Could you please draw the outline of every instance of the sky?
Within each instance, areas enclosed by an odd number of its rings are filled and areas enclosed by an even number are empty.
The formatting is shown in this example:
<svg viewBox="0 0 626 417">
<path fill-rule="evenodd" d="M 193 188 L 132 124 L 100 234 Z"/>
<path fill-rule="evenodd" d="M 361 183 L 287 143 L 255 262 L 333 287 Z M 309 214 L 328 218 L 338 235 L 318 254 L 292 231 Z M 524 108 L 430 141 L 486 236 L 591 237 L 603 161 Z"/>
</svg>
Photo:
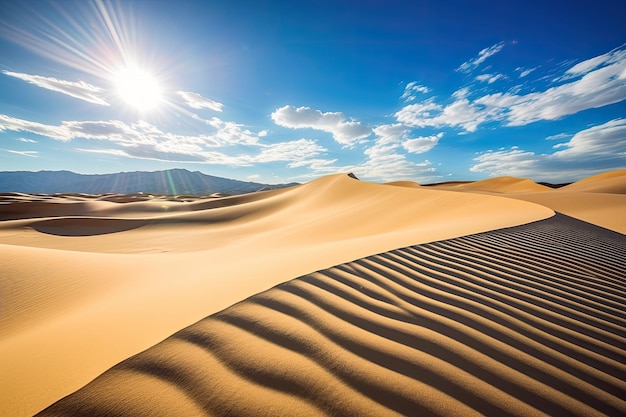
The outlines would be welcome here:
<svg viewBox="0 0 626 417">
<path fill-rule="evenodd" d="M 424 183 L 480 179 L 507 175 L 551 182 L 568 182 L 606 171 L 626 168 L 626 3 L 622 0 L 461 1 L 431 0 L 397 1 L 162 0 L 126 1 L 84 0 L 78 1 L 0 0 L 0 171 L 68 170 L 88 174 L 182 168 L 217 176 L 264 183 L 305 182 L 331 173 L 352 172 L 363 180 L 382 182 L 408 180 Z"/>
</svg>

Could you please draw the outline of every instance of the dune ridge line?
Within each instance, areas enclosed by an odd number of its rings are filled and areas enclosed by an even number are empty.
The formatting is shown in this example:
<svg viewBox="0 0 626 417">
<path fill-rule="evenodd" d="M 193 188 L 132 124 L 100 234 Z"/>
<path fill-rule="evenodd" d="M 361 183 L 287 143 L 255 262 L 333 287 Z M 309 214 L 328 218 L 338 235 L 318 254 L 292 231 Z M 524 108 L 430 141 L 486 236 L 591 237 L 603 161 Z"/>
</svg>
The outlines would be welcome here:
<svg viewBox="0 0 626 417">
<path fill-rule="evenodd" d="M 617 416 L 626 413 L 626 366 L 622 360 L 626 341 L 625 241 L 624 236 L 559 214 L 551 218 L 529 224 L 389 251 L 309 274 L 253 296 L 180 331 L 155 346 L 116 365 L 88 385 L 45 410 L 39 416 L 109 415 L 173 415 L 183 410 L 200 415 L 512 415 L 525 416 L 544 415 Z"/>
</svg>

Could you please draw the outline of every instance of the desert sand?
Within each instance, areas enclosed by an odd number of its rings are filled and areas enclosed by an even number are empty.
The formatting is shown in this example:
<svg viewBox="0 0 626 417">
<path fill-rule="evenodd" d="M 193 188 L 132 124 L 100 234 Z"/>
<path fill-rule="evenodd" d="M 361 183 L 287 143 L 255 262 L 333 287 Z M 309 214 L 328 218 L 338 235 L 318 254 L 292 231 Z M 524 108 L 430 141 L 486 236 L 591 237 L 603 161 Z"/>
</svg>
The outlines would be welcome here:
<svg viewBox="0 0 626 417">
<path fill-rule="evenodd" d="M 553 190 L 525 179 L 507 178 L 425 187 L 409 182 L 371 184 L 340 173 L 294 187 L 233 197 L 45 195 L 6 194 L 0 195 L 0 416 L 60 415 L 623 415 L 626 411 L 625 323 L 626 279 L 625 172 L 615 172 Z"/>
</svg>

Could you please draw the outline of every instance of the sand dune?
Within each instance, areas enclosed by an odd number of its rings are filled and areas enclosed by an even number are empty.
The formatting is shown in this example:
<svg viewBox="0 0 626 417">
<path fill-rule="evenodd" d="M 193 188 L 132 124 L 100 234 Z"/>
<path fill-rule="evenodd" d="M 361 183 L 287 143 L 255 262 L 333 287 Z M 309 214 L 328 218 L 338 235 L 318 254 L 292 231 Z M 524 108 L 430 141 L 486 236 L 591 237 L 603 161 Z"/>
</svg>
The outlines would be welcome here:
<svg viewBox="0 0 626 417">
<path fill-rule="evenodd" d="M 626 414 L 625 311 L 626 242 L 622 236 L 561 215 L 523 226 L 394 250 L 310 274 L 252 297 L 180 331 L 150 349 L 120 363 L 82 389 L 48 408 L 41 416 L 108 415 L 235 415 L 239 416 L 286 415 L 372 415 L 520 415 L 622 415 Z"/>
<path fill-rule="evenodd" d="M 569 192 L 584 192 L 605 193 L 626 194 L 626 170 L 619 170 L 600 174 L 589 177 L 568 185 L 562 188 L 562 191 Z"/>
<path fill-rule="evenodd" d="M 550 206 L 521 200 L 552 193 L 513 178 L 483 183 L 478 191 L 453 192 L 408 182 L 380 185 L 359 181 L 347 175 L 333 175 L 293 188 L 230 197 L 45 195 L 3 194 L 0 198 L 0 286 L 3 301 L 0 317 L 0 415 L 29 416 L 81 387 L 117 363 L 153 345 L 194 322 L 201 321 L 102 375 L 84 390 L 55 406 L 63 413 L 89 415 L 252 415 L 263 413 L 370 415 L 459 413 L 518 414 L 569 410 L 575 413 L 624 411 L 615 389 L 621 390 L 618 352 L 623 347 L 623 265 L 613 252 L 623 249 L 623 236 L 554 214 Z M 601 217 L 617 216 L 625 203 L 618 194 L 596 193 L 597 202 L 615 198 L 612 212 L 605 207 Z M 437 248 L 441 245 L 472 245 L 471 250 L 446 246 L 445 254 L 423 255 L 420 248 Z M 582 311 L 595 317 L 578 323 Z M 297 280 L 263 293 L 267 289 L 300 276 Z M 589 381 L 604 381 L 593 390 Z M 584 194 L 572 190 L 560 196 Z M 426 282 L 423 273 L 439 283 Z M 562 200 L 564 208 L 575 200 Z M 474 393 L 485 391 L 485 400 Z"/>
<path fill-rule="evenodd" d="M 537 192 L 550 191 L 552 188 L 538 184 L 531 180 L 524 178 L 518 178 L 507 176 L 503 176 L 474 182 L 460 183 L 444 183 L 436 187 L 442 189 L 458 190 L 479 192 L 483 191 L 491 193 L 508 193 L 531 192 Z"/>
<path fill-rule="evenodd" d="M 0 389 L 3 393 L 0 415 L 30 415 L 75 390 L 116 363 L 152 345 L 185 326 L 288 279 L 348 261 L 408 245 L 524 223 L 552 216 L 554 211 L 534 204 L 485 196 L 386 186 L 362 182 L 345 175 L 333 175 L 293 188 L 225 198 L 198 199 L 192 202 L 165 202 L 159 199 L 120 203 L 75 199 L 60 202 L 58 197 L 51 197 L 49 213 L 38 197 L 32 202 L 2 204 L 3 217 L 16 219 L 0 222 L 0 273 L 3 297 L 3 313 L 0 317 L 0 355 L 8 363 L 0 368 Z"/>
<path fill-rule="evenodd" d="M 561 213 L 622 233 L 626 233 L 626 216 L 624 212 L 626 205 L 626 170 L 620 170 L 596 175 L 560 188 L 554 189 L 535 183 L 528 179 L 519 179 L 512 177 L 499 177 L 471 183 L 444 183 L 432 186 L 427 188 L 464 192 L 480 193 L 490 195 L 503 195 L 507 197 L 537 203 Z"/>
</svg>

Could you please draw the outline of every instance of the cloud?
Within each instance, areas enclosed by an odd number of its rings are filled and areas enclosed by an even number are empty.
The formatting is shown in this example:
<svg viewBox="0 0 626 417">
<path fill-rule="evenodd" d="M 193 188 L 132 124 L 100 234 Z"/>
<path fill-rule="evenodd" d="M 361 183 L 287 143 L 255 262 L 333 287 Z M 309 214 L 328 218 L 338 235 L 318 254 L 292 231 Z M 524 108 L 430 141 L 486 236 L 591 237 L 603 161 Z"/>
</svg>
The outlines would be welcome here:
<svg viewBox="0 0 626 417">
<path fill-rule="evenodd" d="M 399 123 L 378 126 L 374 130 L 376 137 L 375 144 L 364 150 L 365 161 L 350 168 L 359 178 L 384 181 L 408 179 L 420 181 L 430 179 L 438 175 L 429 161 L 417 162 L 409 160 L 405 154 L 398 152 L 403 149 L 405 142 L 412 146 L 412 141 L 422 139 L 418 138 L 413 139 L 409 137 L 412 128 Z M 432 144 L 429 149 L 436 145 Z M 424 143 L 424 153 L 426 146 Z"/>
<path fill-rule="evenodd" d="M 35 140 L 26 138 L 18 138 L 15 140 L 21 141 L 19 142 L 30 143 L 39 143 Z"/>
<path fill-rule="evenodd" d="M 534 71 L 540 67 L 528 68 L 519 67 L 515 70 L 520 72 L 519 77 L 519 78 L 523 78 L 527 76 Z"/>
<path fill-rule="evenodd" d="M 582 62 L 567 70 L 567 82 L 542 91 L 525 94 L 504 93 L 500 92 L 482 96 L 472 100 L 468 89 L 459 90 L 452 96 L 453 100 L 450 104 L 442 105 L 431 99 L 405 106 L 395 114 L 397 121 L 413 127 L 440 127 L 444 126 L 459 127 L 468 132 L 473 132 L 482 124 L 489 122 L 501 122 L 508 126 L 520 126 L 543 120 L 554 120 L 589 109 L 602 107 L 622 101 L 626 98 L 626 50 L 614 50 L 609 53 Z"/>
<path fill-rule="evenodd" d="M 490 47 L 485 48 L 478 52 L 478 56 L 471 60 L 465 62 L 458 67 L 456 71 L 468 72 L 475 68 L 484 62 L 485 60 L 501 51 L 504 48 L 505 44 L 504 42 L 500 42 Z"/>
<path fill-rule="evenodd" d="M 212 136 L 219 144 L 224 145 L 232 144 L 255 145 L 259 143 L 259 138 L 267 136 L 267 131 L 262 131 L 256 134 L 256 135 L 244 126 L 244 125 L 233 122 L 228 122 L 216 117 L 207 120 L 193 114 L 193 118 L 213 127 L 218 131 Z"/>
<path fill-rule="evenodd" d="M 195 109 L 201 109 L 206 108 L 218 112 L 222 112 L 223 104 L 208 98 L 206 98 L 197 93 L 192 92 L 180 91 L 176 91 L 176 94 L 183 98 L 183 99 L 188 106 Z"/>
<path fill-rule="evenodd" d="M 564 133 L 560 133 L 558 134 L 552 135 L 545 138 L 547 140 L 557 140 L 567 138 L 573 136 L 570 134 Z"/>
<path fill-rule="evenodd" d="M 508 175 L 523 177 L 530 177 L 536 180 L 564 181 L 570 181 L 601 172 L 617 169 L 624 169 L 626 165 L 626 119 L 617 119 L 583 130 L 577 133 L 566 143 L 554 146 L 565 149 L 546 154 L 538 154 L 515 147 L 507 150 L 488 151 L 479 155 L 474 159 L 477 163 L 469 169 L 473 172 L 482 172 L 497 176 Z"/>
<path fill-rule="evenodd" d="M 565 78 L 570 77 L 575 77 L 583 75 L 604 66 L 620 62 L 624 60 L 626 54 L 626 50 L 624 50 L 624 44 L 621 47 L 613 49 L 607 53 L 581 62 L 568 69 L 565 74 Z"/>
<path fill-rule="evenodd" d="M 344 114 L 340 112 L 329 112 L 323 113 L 319 110 L 315 110 L 309 107 L 297 107 L 287 105 L 274 111 L 271 115 L 272 120 L 279 126 L 296 129 L 305 128 L 310 128 L 331 133 L 336 141 L 345 146 L 352 146 L 360 140 L 369 136 L 372 130 L 368 127 L 356 121 L 348 120 Z"/>
<path fill-rule="evenodd" d="M 21 79 L 39 87 L 58 92 L 92 103 L 107 106 L 111 105 L 99 94 L 104 90 L 101 88 L 82 81 L 76 82 L 56 79 L 56 78 L 6 71 L 2 71 L 5 75 Z"/>
<path fill-rule="evenodd" d="M 500 79 L 506 78 L 506 76 L 502 74 L 482 74 L 475 77 L 476 80 L 482 82 L 486 82 L 489 84 L 491 84 Z"/>
<path fill-rule="evenodd" d="M 317 144 L 316 141 L 308 139 L 300 139 L 294 141 L 284 142 L 267 145 L 264 145 L 262 151 L 257 155 L 252 158 L 252 162 L 276 162 L 281 161 L 290 162 L 296 166 L 301 166 L 305 162 L 327 151 L 327 149 Z"/>
<path fill-rule="evenodd" d="M 415 81 L 411 81 L 406 85 L 403 93 L 400 98 L 402 100 L 406 102 L 413 101 L 416 97 L 415 93 L 419 93 L 424 94 L 429 93 L 431 90 L 427 87 L 419 84 Z"/>
<path fill-rule="evenodd" d="M 360 178 L 387 181 L 404 180 L 411 179 L 409 180 L 425 181 L 438 175 L 435 170 L 430 161 L 415 162 L 408 160 L 406 156 L 397 152 L 398 145 L 394 144 L 388 145 L 382 145 L 378 144 L 364 151 L 367 158 L 365 162 L 353 167 L 352 171 Z"/>
<path fill-rule="evenodd" d="M 28 121 L 16 118 L 6 115 L 0 114 L 0 131 L 6 130 L 20 132 L 30 132 L 42 136 L 62 141 L 68 141 L 72 139 L 71 133 L 65 128 L 61 126 L 55 126 L 43 124 L 36 122 Z"/>
<path fill-rule="evenodd" d="M 488 121 L 494 118 L 494 111 L 474 104 L 467 98 L 460 98 L 449 105 L 445 107 L 435 103 L 431 100 L 406 106 L 395 114 L 398 121 L 412 127 L 438 127 L 445 126 L 460 127 L 468 132 L 472 132 L 476 131 L 479 125 Z"/>
<path fill-rule="evenodd" d="M 423 137 L 418 137 L 413 139 L 409 139 L 403 142 L 402 145 L 408 152 L 417 154 L 426 152 L 430 150 L 436 146 L 443 135 L 443 133 L 439 133 L 431 136 Z"/>
<path fill-rule="evenodd" d="M 391 145 L 393 149 L 397 148 L 401 145 L 407 152 L 417 154 L 427 152 L 436 146 L 439 140 L 443 135 L 442 131 L 434 136 L 410 138 L 409 135 L 413 129 L 410 127 L 400 123 L 396 124 L 390 124 L 378 126 L 373 130 L 377 137 L 376 145 L 374 147 L 384 148 Z"/>
<path fill-rule="evenodd" d="M 38 157 L 38 151 L 23 151 L 11 150 L 7 150 L 7 152 L 24 156 L 31 157 Z"/>
<path fill-rule="evenodd" d="M 260 143 L 258 137 L 254 135 L 242 125 L 215 118 L 203 121 L 217 129 L 213 134 L 191 135 L 180 135 L 163 131 L 142 120 L 129 124 L 118 120 L 100 121 L 65 121 L 56 126 L 33 122 L 0 114 L 0 131 L 5 130 L 29 132 L 53 139 L 65 142 L 77 139 L 93 140 L 108 143 L 105 147 L 97 149 L 80 148 L 86 152 L 103 153 L 126 157 L 174 162 L 191 162 L 237 166 L 248 166 L 258 163 L 281 162 L 304 165 L 320 160 L 319 155 L 328 151 L 313 140 L 306 139 L 270 144 Z M 228 154 L 214 150 L 222 147 L 235 147 L 236 151 L 232 150 Z M 241 153 L 240 147 L 247 147 L 249 151 Z"/>
<path fill-rule="evenodd" d="M 415 162 L 408 159 L 407 155 L 399 152 L 402 148 L 402 142 L 410 140 L 409 135 L 411 128 L 400 124 L 390 124 L 376 127 L 374 131 L 376 138 L 373 145 L 364 150 L 364 159 L 360 164 L 336 166 L 337 159 L 322 158 L 311 155 L 299 161 L 290 163 L 289 168 L 306 167 L 310 170 L 309 174 L 291 179 L 310 178 L 321 175 L 340 172 L 353 172 L 360 178 L 376 181 L 389 181 L 407 179 L 422 181 L 432 181 L 432 179 L 440 176 L 432 165 L 430 161 Z"/>
</svg>

